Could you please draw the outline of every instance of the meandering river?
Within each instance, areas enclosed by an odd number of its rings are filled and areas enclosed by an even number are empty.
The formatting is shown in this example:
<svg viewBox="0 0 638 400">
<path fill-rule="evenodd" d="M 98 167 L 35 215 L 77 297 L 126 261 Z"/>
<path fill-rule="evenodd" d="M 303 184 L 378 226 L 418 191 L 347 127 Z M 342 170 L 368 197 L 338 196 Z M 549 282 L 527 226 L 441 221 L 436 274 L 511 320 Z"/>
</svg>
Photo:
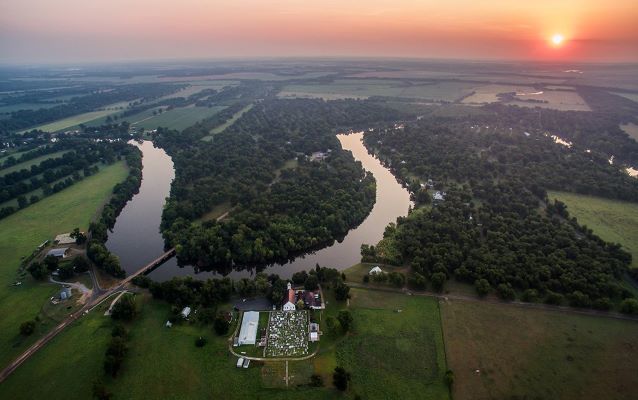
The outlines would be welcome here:
<svg viewBox="0 0 638 400">
<path fill-rule="evenodd" d="M 164 202 L 170 191 L 170 185 L 174 177 L 173 163 L 168 155 L 161 149 L 154 147 L 151 142 L 146 141 L 137 145 L 143 153 L 143 180 L 139 191 L 125 207 L 119 216 L 106 244 L 110 251 L 119 256 L 123 269 L 129 273 L 135 271 L 162 253 L 164 244 L 159 228 Z M 376 202 L 371 212 L 360 226 L 350 231 L 343 240 L 323 249 L 282 265 L 278 264 L 266 267 L 264 272 L 278 274 L 283 277 L 288 277 L 297 271 L 310 269 L 317 265 L 344 269 L 360 261 L 360 244 L 375 244 L 382 238 L 385 227 L 391 222 L 396 221 L 397 217 L 406 215 L 411 204 L 408 191 L 400 185 L 391 173 L 374 157 L 369 155 L 362 142 L 363 132 L 337 136 L 343 148 L 352 152 L 355 159 L 361 162 L 364 169 L 373 174 L 376 180 Z M 190 275 L 200 278 L 219 276 L 214 272 L 195 272 L 192 266 L 179 267 L 174 257 L 151 273 L 150 277 L 155 280 L 162 281 L 173 277 Z M 228 276 L 235 278 L 245 277 L 253 275 L 255 271 L 240 270 L 231 272 Z"/>
</svg>

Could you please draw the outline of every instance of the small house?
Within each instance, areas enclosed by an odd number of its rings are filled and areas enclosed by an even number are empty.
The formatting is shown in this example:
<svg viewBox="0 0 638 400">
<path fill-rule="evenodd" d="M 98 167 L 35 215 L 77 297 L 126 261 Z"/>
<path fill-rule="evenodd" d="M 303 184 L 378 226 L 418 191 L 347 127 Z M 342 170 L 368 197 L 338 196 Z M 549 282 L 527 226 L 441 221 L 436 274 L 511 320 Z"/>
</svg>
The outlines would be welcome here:
<svg viewBox="0 0 638 400">
<path fill-rule="evenodd" d="M 182 317 L 186 320 L 191 312 L 191 308 L 187 306 L 181 312 Z"/>
<path fill-rule="evenodd" d="M 319 336 L 318 332 L 310 332 L 309 340 L 312 342 L 316 342 L 319 341 Z"/>
</svg>

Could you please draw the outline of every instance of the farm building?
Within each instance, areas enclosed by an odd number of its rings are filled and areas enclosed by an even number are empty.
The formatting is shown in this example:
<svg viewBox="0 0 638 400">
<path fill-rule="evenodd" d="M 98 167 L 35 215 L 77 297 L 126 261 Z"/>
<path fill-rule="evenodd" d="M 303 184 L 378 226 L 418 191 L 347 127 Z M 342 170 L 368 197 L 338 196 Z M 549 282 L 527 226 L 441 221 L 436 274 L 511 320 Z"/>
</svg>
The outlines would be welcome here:
<svg viewBox="0 0 638 400">
<path fill-rule="evenodd" d="M 60 248 L 52 249 L 47 252 L 46 256 L 52 256 L 58 258 L 65 258 L 69 255 L 70 251 L 71 250 L 67 247 L 63 247 L 65 248 Z"/>
<path fill-rule="evenodd" d="M 259 312 L 251 311 L 243 313 L 243 317 L 240 332 L 239 334 L 238 345 L 243 345 L 248 344 L 255 345 L 256 341 L 256 337 L 259 319 Z"/>
<path fill-rule="evenodd" d="M 71 237 L 71 233 L 62 233 L 64 234 L 57 235 L 55 238 L 54 242 L 60 245 L 75 244 L 77 240 Z"/>
</svg>

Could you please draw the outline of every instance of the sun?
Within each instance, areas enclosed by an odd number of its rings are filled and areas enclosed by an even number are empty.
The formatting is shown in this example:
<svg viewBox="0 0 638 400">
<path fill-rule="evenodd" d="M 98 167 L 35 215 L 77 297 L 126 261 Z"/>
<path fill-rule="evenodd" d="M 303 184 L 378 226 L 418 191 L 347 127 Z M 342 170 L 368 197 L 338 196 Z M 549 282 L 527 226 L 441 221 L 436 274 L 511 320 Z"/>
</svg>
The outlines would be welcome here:
<svg viewBox="0 0 638 400">
<path fill-rule="evenodd" d="M 554 34 L 551 39 L 551 42 L 556 46 L 560 46 L 564 41 L 564 36 L 560 34 Z"/>
</svg>

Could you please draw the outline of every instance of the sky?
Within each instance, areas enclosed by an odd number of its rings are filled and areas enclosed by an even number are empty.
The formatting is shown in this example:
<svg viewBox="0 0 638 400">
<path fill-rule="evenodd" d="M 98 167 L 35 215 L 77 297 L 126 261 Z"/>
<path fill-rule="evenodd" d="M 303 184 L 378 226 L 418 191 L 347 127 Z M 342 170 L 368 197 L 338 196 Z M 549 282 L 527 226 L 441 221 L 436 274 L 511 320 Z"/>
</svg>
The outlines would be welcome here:
<svg viewBox="0 0 638 400">
<path fill-rule="evenodd" d="M 198 58 L 204 59 L 238 57 L 307 57 L 320 56 L 441 58 L 468 59 L 516 59 L 546 61 L 638 61 L 638 0 L 628 0 L 285 0 L 0 0 L 0 62 L 17 63 L 49 62 L 53 63 Z M 551 36 L 561 34 L 565 40 L 559 45 L 552 44 Z"/>
</svg>

